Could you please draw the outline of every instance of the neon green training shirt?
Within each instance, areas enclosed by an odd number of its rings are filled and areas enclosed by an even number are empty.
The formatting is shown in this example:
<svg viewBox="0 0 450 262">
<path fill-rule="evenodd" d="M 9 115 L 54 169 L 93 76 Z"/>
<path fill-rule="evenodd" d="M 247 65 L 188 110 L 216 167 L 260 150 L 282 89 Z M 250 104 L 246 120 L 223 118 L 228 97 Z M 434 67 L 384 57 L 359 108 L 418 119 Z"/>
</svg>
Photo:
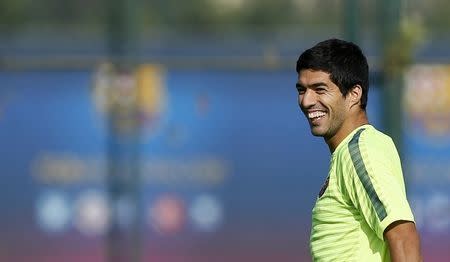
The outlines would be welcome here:
<svg viewBox="0 0 450 262">
<path fill-rule="evenodd" d="M 311 254 L 314 261 L 390 261 L 388 245 L 384 240 L 383 234 L 385 230 L 391 223 L 400 220 L 415 221 L 406 197 L 405 188 L 399 156 L 391 138 L 380 132 L 370 125 L 365 125 L 356 129 L 343 140 L 332 154 L 329 175 L 316 202 L 312 212 L 312 227 L 310 241 Z"/>
</svg>

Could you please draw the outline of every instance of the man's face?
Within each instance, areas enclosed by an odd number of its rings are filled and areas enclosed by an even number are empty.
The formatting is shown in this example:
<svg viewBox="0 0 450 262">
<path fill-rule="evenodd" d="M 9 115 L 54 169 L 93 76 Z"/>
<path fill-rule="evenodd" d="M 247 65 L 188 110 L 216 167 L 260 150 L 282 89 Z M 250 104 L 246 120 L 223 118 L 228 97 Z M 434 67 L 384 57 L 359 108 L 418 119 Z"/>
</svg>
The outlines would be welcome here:
<svg viewBox="0 0 450 262">
<path fill-rule="evenodd" d="M 342 94 L 338 86 L 333 83 L 330 78 L 330 74 L 322 71 L 315 71 L 308 69 L 300 71 L 297 85 L 299 105 L 302 111 L 305 115 L 310 125 L 311 131 L 314 136 L 321 136 L 328 140 L 333 137 L 339 132 L 347 117 L 349 109 L 349 104 L 346 98 Z"/>
</svg>

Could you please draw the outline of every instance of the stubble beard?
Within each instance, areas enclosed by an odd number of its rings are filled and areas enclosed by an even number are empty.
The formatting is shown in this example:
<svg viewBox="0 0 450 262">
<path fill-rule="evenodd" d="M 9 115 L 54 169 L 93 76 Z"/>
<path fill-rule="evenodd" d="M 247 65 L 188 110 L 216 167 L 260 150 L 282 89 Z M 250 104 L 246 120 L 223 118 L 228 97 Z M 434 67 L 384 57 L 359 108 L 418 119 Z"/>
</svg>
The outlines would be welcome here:
<svg viewBox="0 0 450 262">
<path fill-rule="evenodd" d="M 310 123 L 310 128 L 312 135 L 318 137 L 322 137 L 327 141 L 333 137 L 337 134 L 339 130 L 343 125 L 345 117 L 339 117 L 332 119 L 331 120 L 330 115 L 327 115 L 327 119 L 325 119 L 326 121 L 320 125 L 316 126 L 315 126 Z"/>
</svg>

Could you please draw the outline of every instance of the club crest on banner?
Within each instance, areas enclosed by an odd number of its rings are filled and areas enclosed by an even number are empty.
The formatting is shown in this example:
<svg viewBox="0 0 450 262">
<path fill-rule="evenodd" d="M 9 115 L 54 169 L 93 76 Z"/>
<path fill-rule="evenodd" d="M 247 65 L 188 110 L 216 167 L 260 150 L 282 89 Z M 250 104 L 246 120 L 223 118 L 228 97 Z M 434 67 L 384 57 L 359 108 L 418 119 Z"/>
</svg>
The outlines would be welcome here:
<svg viewBox="0 0 450 262">
<path fill-rule="evenodd" d="M 164 81 L 164 70 L 160 66 L 152 65 L 141 65 L 133 70 L 120 70 L 109 63 L 104 63 L 99 66 L 94 76 L 93 100 L 98 111 L 104 113 L 108 118 L 110 127 L 113 128 L 115 133 L 123 136 L 132 135 L 139 131 L 146 138 L 154 135 L 161 126 L 164 114 L 167 108 L 167 92 Z"/>
<path fill-rule="evenodd" d="M 407 72 L 405 80 L 405 107 L 408 120 L 411 126 L 415 130 L 409 130 L 422 137 L 422 136 L 435 140 L 439 143 L 445 142 L 445 144 L 450 144 L 450 70 L 450 66 L 446 65 L 415 65 Z"/>
</svg>

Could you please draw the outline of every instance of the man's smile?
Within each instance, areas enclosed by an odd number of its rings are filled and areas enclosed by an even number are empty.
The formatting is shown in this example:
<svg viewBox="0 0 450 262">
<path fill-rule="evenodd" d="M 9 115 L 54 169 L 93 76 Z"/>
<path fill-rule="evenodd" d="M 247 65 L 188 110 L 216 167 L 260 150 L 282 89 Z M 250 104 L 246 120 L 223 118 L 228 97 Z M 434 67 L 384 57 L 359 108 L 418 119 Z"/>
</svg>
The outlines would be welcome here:
<svg viewBox="0 0 450 262">
<path fill-rule="evenodd" d="M 314 110 L 316 111 L 310 111 L 306 113 L 307 117 L 311 124 L 318 124 L 320 120 L 324 118 L 326 115 L 326 111 L 318 110 Z"/>
</svg>

